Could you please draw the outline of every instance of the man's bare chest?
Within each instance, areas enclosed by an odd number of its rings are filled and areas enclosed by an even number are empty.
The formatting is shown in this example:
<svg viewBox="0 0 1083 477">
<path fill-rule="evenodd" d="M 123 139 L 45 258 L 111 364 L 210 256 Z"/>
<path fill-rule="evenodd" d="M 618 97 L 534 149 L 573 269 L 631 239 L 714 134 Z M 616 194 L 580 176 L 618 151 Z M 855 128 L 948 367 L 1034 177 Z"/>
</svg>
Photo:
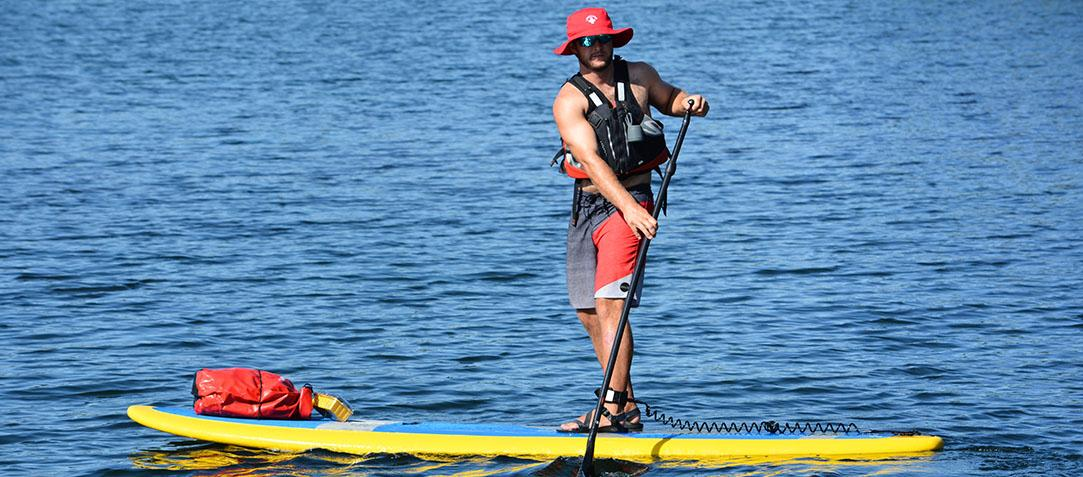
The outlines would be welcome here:
<svg viewBox="0 0 1083 477">
<path fill-rule="evenodd" d="M 635 83 L 634 80 L 630 85 L 631 92 L 634 97 L 636 102 L 645 115 L 650 115 L 648 104 L 648 91 L 646 87 Z M 595 87 L 604 94 L 611 104 L 616 104 L 617 100 L 616 85 L 605 84 L 601 85 L 594 84 Z"/>
</svg>

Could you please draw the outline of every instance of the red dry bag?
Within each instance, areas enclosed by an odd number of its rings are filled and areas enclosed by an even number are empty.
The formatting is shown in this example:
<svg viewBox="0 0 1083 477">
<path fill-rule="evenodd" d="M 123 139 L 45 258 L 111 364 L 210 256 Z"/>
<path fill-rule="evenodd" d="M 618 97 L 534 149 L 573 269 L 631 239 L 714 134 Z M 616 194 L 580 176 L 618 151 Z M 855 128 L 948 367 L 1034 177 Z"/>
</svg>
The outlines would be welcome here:
<svg viewBox="0 0 1083 477">
<path fill-rule="evenodd" d="M 197 414 L 232 417 L 266 419 L 309 419 L 313 409 L 313 392 L 311 386 L 305 385 L 299 390 L 288 380 L 277 374 L 260 370 L 244 368 L 227 368 L 225 369 L 200 369 L 195 376 L 192 391 L 195 398 L 194 409 Z"/>
</svg>

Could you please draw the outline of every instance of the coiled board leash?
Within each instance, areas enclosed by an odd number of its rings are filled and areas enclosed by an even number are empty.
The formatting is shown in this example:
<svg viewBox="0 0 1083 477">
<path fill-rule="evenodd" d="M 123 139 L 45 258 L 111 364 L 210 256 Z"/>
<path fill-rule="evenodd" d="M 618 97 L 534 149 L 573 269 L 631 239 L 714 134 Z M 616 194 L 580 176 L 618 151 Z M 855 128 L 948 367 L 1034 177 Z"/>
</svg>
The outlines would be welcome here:
<svg viewBox="0 0 1083 477">
<path fill-rule="evenodd" d="M 836 434 L 857 433 L 861 432 L 857 425 L 853 423 L 819 422 L 791 422 L 793 423 L 771 421 L 751 422 L 739 422 L 735 421 L 723 422 L 698 421 L 682 419 L 669 416 L 653 408 L 648 403 L 635 399 L 636 403 L 644 405 L 644 412 L 647 417 L 676 429 L 699 433 L 758 433 L 781 434 Z"/>
</svg>

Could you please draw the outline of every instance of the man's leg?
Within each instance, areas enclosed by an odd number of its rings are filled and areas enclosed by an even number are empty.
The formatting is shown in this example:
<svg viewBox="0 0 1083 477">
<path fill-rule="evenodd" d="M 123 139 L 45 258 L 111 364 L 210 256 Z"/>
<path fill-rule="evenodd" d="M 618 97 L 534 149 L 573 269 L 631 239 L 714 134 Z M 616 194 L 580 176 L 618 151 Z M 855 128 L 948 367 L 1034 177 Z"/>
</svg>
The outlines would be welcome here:
<svg viewBox="0 0 1083 477">
<path fill-rule="evenodd" d="M 607 202 L 598 203 L 591 199 L 590 207 L 605 207 L 604 214 L 595 209 L 581 209 L 580 221 L 569 225 L 567 261 L 569 296 L 579 318 L 590 337 L 594 351 L 604 373 L 610 357 L 610 347 L 615 336 L 626 294 L 621 285 L 629 280 L 634 268 L 639 239 L 623 219 L 623 215 Z M 634 345 L 630 323 L 624 333 L 610 384 L 612 390 L 627 392 L 629 399 L 633 397 L 630 373 Z M 650 189 L 645 188 L 631 191 L 644 208 L 650 209 Z M 634 410 L 637 406 L 629 401 L 624 409 L 617 409 L 616 405 L 607 405 L 608 412 L 615 414 Z M 578 426 L 576 422 L 569 422 L 560 427 L 565 430 L 575 430 Z M 608 419 L 601 417 L 600 425 L 609 425 Z M 638 424 L 639 418 L 632 418 L 627 422 Z M 587 413 L 580 417 L 580 421 L 586 422 Z M 594 308 L 587 307 L 593 297 Z"/>
<path fill-rule="evenodd" d="M 610 355 L 609 351 L 617 328 L 624 301 L 620 299 L 596 298 L 596 309 L 577 309 L 577 314 L 590 338 L 597 358 L 604 374 Z M 610 386 L 614 390 L 628 392 L 629 399 L 633 397 L 630 369 L 633 353 L 634 343 L 630 323 L 625 330 Z M 615 404 L 606 404 L 608 411 L 613 414 L 630 411 L 636 407 L 634 403 L 629 402 L 624 409 L 618 409 Z M 571 430 L 577 427 L 576 423 L 570 422 L 560 426 L 564 429 Z M 603 416 L 600 421 L 601 426 L 610 425 L 609 420 Z M 579 417 L 585 423 L 589 412 Z M 631 419 L 632 423 L 638 422 L 638 419 Z"/>
<path fill-rule="evenodd" d="M 610 357 L 610 349 L 616 333 L 624 303 L 624 299 L 596 298 L 596 310 L 590 318 L 593 322 L 594 331 L 587 329 L 591 337 L 595 352 L 604 373 Z M 634 397 L 632 393 L 630 370 L 633 356 L 634 342 L 630 322 L 625 329 L 610 385 L 612 389 L 619 391 L 623 390 L 628 392 L 630 397 Z M 579 320 L 584 321 L 581 315 Z"/>
</svg>

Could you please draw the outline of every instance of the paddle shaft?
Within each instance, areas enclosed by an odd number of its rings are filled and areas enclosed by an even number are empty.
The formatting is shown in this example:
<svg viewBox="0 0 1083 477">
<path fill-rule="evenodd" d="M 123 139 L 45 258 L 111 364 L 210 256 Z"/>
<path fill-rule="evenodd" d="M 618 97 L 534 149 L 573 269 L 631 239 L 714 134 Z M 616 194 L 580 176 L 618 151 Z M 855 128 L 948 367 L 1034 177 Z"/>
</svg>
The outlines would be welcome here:
<svg viewBox="0 0 1083 477">
<path fill-rule="evenodd" d="M 595 443 L 597 437 L 601 414 L 613 375 L 613 371 L 632 306 L 632 299 L 641 282 L 645 267 L 645 261 L 651 240 L 644 236 L 639 242 L 635 267 L 631 279 L 630 285 L 626 295 L 617 329 L 611 347 L 598 402 L 592 416 L 590 430 L 584 455 L 580 468 L 580 475 L 593 476 L 593 458 Z M 684 116 L 682 124 L 678 134 L 672 155 L 667 165 L 660 188 L 655 199 L 651 216 L 657 220 L 660 214 L 661 208 L 666 199 L 668 186 L 676 169 L 676 162 L 687 130 L 691 120 L 691 112 L 692 100 Z"/>
</svg>

